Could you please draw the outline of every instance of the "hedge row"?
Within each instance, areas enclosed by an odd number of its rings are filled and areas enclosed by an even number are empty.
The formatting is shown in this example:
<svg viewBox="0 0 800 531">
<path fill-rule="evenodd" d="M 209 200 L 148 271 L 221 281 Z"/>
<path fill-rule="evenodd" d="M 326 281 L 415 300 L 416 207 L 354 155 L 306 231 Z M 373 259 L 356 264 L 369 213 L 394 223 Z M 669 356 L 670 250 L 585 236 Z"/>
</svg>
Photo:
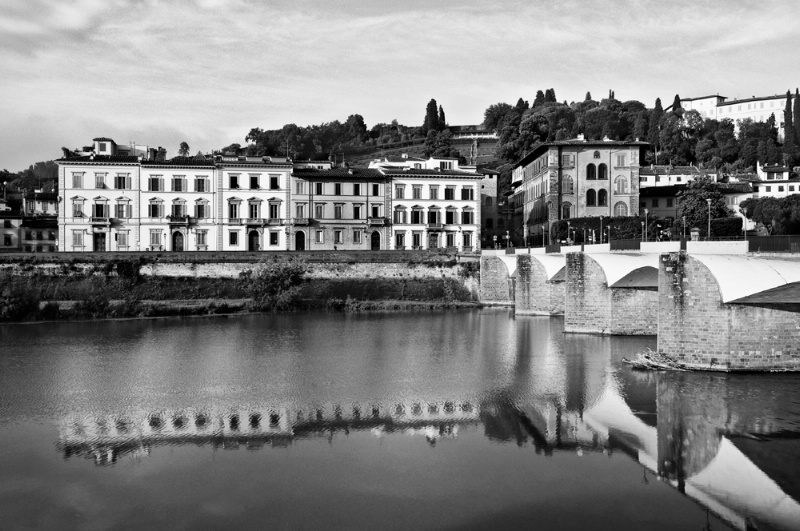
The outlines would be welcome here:
<svg viewBox="0 0 800 531">
<path fill-rule="evenodd" d="M 568 237 L 568 230 L 574 230 L 573 236 L 576 243 L 584 243 L 584 232 L 587 241 L 591 241 L 592 230 L 594 230 L 596 240 L 600 241 L 601 218 L 597 217 L 585 217 L 556 221 L 551 228 L 551 237 L 553 241 L 566 241 Z M 607 242 L 610 228 L 610 237 L 615 240 L 626 239 L 641 239 L 644 228 L 645 217 L 603 217 L 602 222 L 602 227 L 607 236 L 602 240 Z M 742 232 L 742 218 L 738 217 L 712 219 L 712 237 L 719 238 L 740 236 Z M 670 218 L 666 219 L 657 218 L 652 216 L 647 218 L 647 234 L 655 236 L 660 230 L 671 229 L 673 239 L 678 238 L 683 234 L 683 228 L 680 221 L 674 221 Z M 701 237 L 705 237 L 707 232 L 707 225 L 699 227 Z M 686 227 L 686 233 L 688 237 L 692 227 Z"/>
</svg>

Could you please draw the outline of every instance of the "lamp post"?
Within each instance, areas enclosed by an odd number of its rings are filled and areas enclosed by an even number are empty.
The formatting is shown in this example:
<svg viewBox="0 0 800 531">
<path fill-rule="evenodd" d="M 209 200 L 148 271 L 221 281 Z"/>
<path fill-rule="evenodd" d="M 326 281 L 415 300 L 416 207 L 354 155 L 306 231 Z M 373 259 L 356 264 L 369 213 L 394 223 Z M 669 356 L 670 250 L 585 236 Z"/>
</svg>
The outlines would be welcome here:
<svg viewBox="0 0 800 531">
<path fill-rule="evenodd" d="M 645 213 L 644 232 L 644 241 L 648 241 L 648 236 L 647 232 L 648 230 L 648 226 L 647 222 L 649 210 L 645 207 Z"/>
<path fill-rule="evenodd" d="M 600 217 L 600 244 L 603 244 L 603 220 L 604 216 L 602 214 Z"/>
<path fill-rule="evenodd" d="M 686 235 L 686 216 L 682 216 L 683 226 L 683 238 L 685 241 Z"/>
<path fill-rule="evenodd" d="M 495 250 L 496 249 L 498 248 L 497 239 L 497 234 L 493 235 L 493 240 Z"/>
<path fill-rule="evenodd" d="M 544 226 L 541 227 L 542 233 L 543 243 L 543 247 L 546 247 L 547 243 L 546 238 L 546 231 Z"/>
<path fill-rule="evenodd" d="M 711 236 L 711 208 L 712 198 L 707 198 L 706 201 L 708 205 L 708 225 L 707 240 L 710 240 Z"/>
<path fill-rule="evenodd" d="M 510 246 L 510 235 L 509 231 L 506 231 L 506 237 L 505 235 L 506 241 L 506 248 L 509 248 Z"/>
<path fill-rule="evenodd" d="M 642 228 L 642 237 L 641 235 L 642 241 L 644 241 L 644 237 L 645 223 L 644 221 L 641 222 Z"/>
</svg>

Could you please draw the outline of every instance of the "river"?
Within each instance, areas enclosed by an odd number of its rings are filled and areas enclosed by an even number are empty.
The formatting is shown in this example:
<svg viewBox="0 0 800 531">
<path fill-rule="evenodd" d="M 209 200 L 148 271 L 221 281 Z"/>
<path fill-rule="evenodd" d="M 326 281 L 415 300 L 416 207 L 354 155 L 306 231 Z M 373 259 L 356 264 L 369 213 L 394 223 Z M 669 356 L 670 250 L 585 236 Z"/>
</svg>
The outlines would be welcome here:
<svg viewBox="0 0 800 531">
<path fill-rule="evenodd" d="M 655 338 L 564 334 L 561 318 L 520 317 L 505 309 L 428 312 L 347 314 L 318 312 L 181 319 L 75 322 L 0 326 L 0 528 L 5 529 L 616 529 L 800 529 L 800 375 L 762 374 L 636 373 L 620 360 L 655 344 Z"/>
</svg>

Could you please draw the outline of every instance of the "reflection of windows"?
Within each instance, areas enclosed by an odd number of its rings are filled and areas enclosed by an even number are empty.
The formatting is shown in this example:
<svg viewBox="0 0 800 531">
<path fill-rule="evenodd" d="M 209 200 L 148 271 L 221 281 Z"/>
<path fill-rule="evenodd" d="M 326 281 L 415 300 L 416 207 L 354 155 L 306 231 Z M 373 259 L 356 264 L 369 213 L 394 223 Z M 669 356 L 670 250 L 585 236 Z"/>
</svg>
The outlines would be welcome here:
<svg viewBox="0 0 800 531">
<path fill-rule="evenodd" d="M 438 200 L 438 186 L 434 185 L 430 185 L 429 189 L 430 195 L 430 199 L 433 200 Z"/>
<path fill-rule="evenodd" d="M 195 218 L 202 219 L 207 217 L 207 213 L 208 206 L 206 201 L 200 201 L 195 204 Z"/>
<path fill-rule="evenodd" d="M 587 165 L 586 172 L 586 179 L 589 180 L 595 180 L 596 178 L 596 168 L 594 164 L 591 163 Z"/>
<path fill-rule="evenodd" d="M 445 223 L 448 224 L 455 224 L 456 220 L 455 211 L 451 210 L 447 210 L 445 213 Z"/>
<path fill-rule="evenodd" d="M 339 196 L 342 195 L 342 184 L 340 183 L 334 183 L 334 195 L 335 195 Z"/>
<path fill-rule="evenodd" d="M 297 182 L 296 180 L 296 193 L 299 194 L 306 194 L 306 183 L 307 182 L 298 180 Z"/>
<path fill-rule="evenodd" d="M 177 192 L 181 192 L 185 191 L 185 184 L 183 176 L 174 176 L 172 180 L 172 191 Z"/>
<path fill-rule="evenodd" d="M 422 210 L 420 209 L 413 209 L 411 213 L 411 223 L 414 224 L 418 224 L 422 223 Z"/>
<path fill-rule="evenodd" d="M 248 204 L 249 210 L 249 219 L 260 219 L 260 210 L 261 202 L 251 202 Z"/>
<path fill-rule="evenodd" d="M 464 232 L 463 235 L 463 247 L 466 248 L 471 248 L 472 246 L 472 233 L 470 232 Z"/>
<path fill-rule="evenodd" d="M 315 184 L 315 194 L 318 195 L 322 195 L 323 193 L 323 183 L 319 182 L 313 184 Z"/>
<path fill-rule="evenodd" d="M 623 176 L 618 176 L 615 181 L 615 192 L 618 194 L 622 194 L 627 193 L 627 179 Z"/>
<path fill-rule="evenodd" d="M 229 187 L 232 189 L 238 189 L 239 187 L 238 179 L 238 175 L 230 175 L 229 178 Z"/>
<path fill-rule="evenodd" d="M 455 187 L 451 186 L 449 186 L 445 188 L 444 200 L 454 200 L 455 198 Z"/>
<path fill-rule="evenodd" d="M 131 189 L 131 182 L 129 174 L 117 174 L 115 177 L 115 189 Z"/>
<path fill-rule="evenodd" d="M 163 206 L 162 202 L 158 201 L 150 201 L 148 205 L 148 217 L 153 218 L 158 218 L 163 217 Z"/>
<path fill-rule="evenodd" d="M 608 202 L 608 195 L 607 190 L 603 189 L 598 192 L 598 196 L 597 198 L 598 202 L 598 206 L 607 206 Z"/>
<path fill-rule="evenodd" d="M 396 185 L 395 188 L 395 199 L 404 199 L 404 194 L 405 186 L 403 185 Z"/>
<path fill-rule="evenodd" d="M 573 192 L 573 181 L 571 176 L 565 176 L 563 182 L 563 193 L 568 194 L 574 193 Z"/>
<path fill-rule="evenodd" d="M 163 191 L 163 182 L 161 176 L 153 175 L 148 178 L 148 191 Z"/>
<path fill-rule="evenodd" d="M 380 194 L 380 185 L 378 184 L 373 184 L 372 187 L 372 195 L 375 196 L 379 196 Z"/>
<path fill-rule="evenodd" d="M 100 189 L 104 189 L 105 187 L 105 173 L 96 173 L 95 176 L 96 185 L 95 188 Z"/>
<path fill-rule="evenodd" d="M 250 175 L 250 189 L 259 189 L 259 176 L 257 175 Z"/>
<path fill-rule="evenodd" d="M 598 179 L 601 180 L 607 180 L 608 178 L 608 173 L 607 166 L 604 164 L 600 164 L 598 168 Z"/>
<path fill-rule="evenodd" d="M 198 192 L 206 192 L 207 187 L 206 184 L 206 179 L 203 177 L 197 177 L 195 180 L 195 191 Z"/>
<path fill-rule="evenodd" d="M 72 216 L 75 217 L 83 217 L 83 200 L 73 200 L 72 203 Z"/>
<path fill-rule="evenodd" d="M 161 230 L 151 229 L 150 232 L 150 245 L 153 246 L 157 246 L 161 244 Z"/>
<path fill-rule="evenodd" d="M 269 218 L 272 219 L 277 219 L 280 217 L 279 206 L 281 206 L 277 203 L 270 203 L 269 206 Z"/>
<path fill-rule="evenodd" d="M 122 248 L 124 247 L 128 247 L 128 232 L 126 231 L 120 231 L 117 236 L 117 243 L 118 247 Z"/>
<path fill-rule="evenodd" d="M 398 224 L 402 224 L 406 223 L 406 210 L 403 208 L 396 208 L 394 212 L 394 223 Z"/>
<path fill-rule="evenodd" d="M 570 219 L 571 215 L 571 203 L 567 202 L 566 202 L 562 204 L 562 218 L 565 219 Z"/>
<path fill-rule="evenodd" d="M 115 218 L 128 219 L 132 217 L 132 211 L 131 206 L 129 202 L 117 202 L 116 207 Z"/>
<path fill-rule="evenodd" d="M 238 219 L 239 217 L 239 204 L 236 202 L 229 202 L 229 210 L 228 215 L 229 213 L 229 219 Z"/>
</svg>

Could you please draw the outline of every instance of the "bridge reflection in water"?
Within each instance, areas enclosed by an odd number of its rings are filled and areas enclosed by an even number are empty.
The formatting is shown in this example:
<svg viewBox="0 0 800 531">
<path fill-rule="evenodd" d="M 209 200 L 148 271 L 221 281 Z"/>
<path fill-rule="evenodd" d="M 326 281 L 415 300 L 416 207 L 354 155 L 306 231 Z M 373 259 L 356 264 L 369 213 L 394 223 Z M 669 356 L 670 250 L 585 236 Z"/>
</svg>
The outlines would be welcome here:
<svg viewBox="0 0 800 531">
<path fill-rule="evenodd" d="M 74 415 L 62 420 L 58 446 L 66 458 L 82 455 L 100 465 L 111 465 L 124 456 L 143 457 L 159 445 L 182 444 L 209 445 L 221 449 L 284 447 L 301 438 L 332 437 L 338 432 L 369 431 L 376 436 L 417 435 L 432 446 L 443 440 L 456 439 L 460 431 L 483 428 L 485 436 L 497 441 L 533 446 L 537 454 L 548 456 L 560 451 L 613 453 L 619 451 L 638 461 L 652 475 L 669 484 L 741 530 L 759 526 L 781 529 L 796 529 L 800 522 L 800 485 L 792 474 L 800 464 L 800 427 L 790 409 L 800 404 L 800 392 L 790 379 L 775 376 L 709 375 L 686 373 L 634 374 L 621 369 L 619 373 L 607 372 L 606 377 L 577 404 L 569 404 L 566 394 L 520 398 L 502 392 L 474 403 L 467 401 L 429 401 L 421 399 L 393 403 L 329 404 L 303 408 L 286 405 L 152 411 L 123 415 Z M 656 413 L 633 409 L 628 402 L 636 402 L 636 387 L 645 388 L 656 383 Z"/>
</svg>

